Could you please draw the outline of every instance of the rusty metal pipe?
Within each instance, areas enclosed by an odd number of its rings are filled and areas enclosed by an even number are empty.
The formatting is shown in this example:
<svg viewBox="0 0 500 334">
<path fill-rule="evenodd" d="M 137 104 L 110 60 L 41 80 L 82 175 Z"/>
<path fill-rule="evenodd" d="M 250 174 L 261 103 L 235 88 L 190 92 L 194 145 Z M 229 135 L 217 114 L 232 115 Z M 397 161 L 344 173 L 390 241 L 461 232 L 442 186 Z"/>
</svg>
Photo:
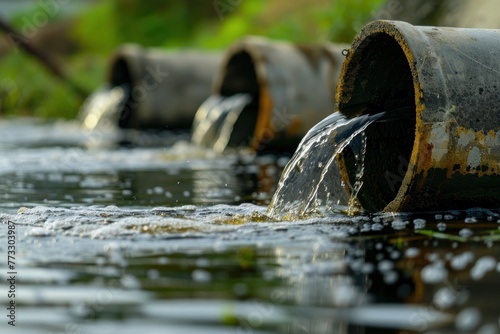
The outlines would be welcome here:
<svg viewBox="0 0 500 334">
<path fill-rule="evenodd" d="M 120 118 L 119 124 L 122 128 L 145 129 L 169 129 L 190 128 L 197 109 L 202 102 L 209 96 L 213 78 L 221 60 L 221 54 L 195 51 L 174 51 L 170 52 L 158 49 L 147 49 L 131 44 L 120 47 L 110 59 L 107 80 L 110 86 L 129 85 L 130 91 L 128 100 Z"/>
<path fill-rule="evenodd" d="M 353 43 L 342 67 L 336 98 L 337 109 L 349 116 L 410 106 L 415 109 L 415 116 L 388 122 L 373 123 L 366 131 L 367 145 L 363 183 L 357 198 L 362 207 L 371 211 L 413 211 L 443 209 L 461 209 L 471 207 L 500 207 L 500 30 L 473 29 L 414 26 L 400 21 L 375 21 L 364 27 Z M 355 179 L 352 154 L 347 150 L 338 158 L 345 179 L 351 183 Z"/>
<path fill-rule="evenodd" d="M 348 46 L 342 45 L 328 44 L 301 46 L 285 42 L 278 42 L 259 37 L 247 37 L 232 45 L 225 53 L 221 67 L 214 81 L 213 94 L 229 96 L 239 93 L 249 93 L 254 97 L 254 103 L 245 108 L 235 125 L 232 135 L 229 141 L 229 146 L 240 146 L 247 145 L 256 150 L 289 150 L 295 148 L 305 133 L 316 123 L 329 114 L 334 106 L 334 95 L 338 75 L 343 58 L 342 51 Z"/>
</svg>

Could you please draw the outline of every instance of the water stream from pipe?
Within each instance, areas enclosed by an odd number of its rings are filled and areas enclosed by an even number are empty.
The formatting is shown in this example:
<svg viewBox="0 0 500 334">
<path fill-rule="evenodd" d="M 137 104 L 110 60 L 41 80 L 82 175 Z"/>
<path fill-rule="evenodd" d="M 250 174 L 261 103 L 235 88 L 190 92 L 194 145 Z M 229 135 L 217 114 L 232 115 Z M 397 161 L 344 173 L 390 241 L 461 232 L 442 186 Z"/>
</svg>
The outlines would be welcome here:
<svg viewBox="0 0 500 334">
<path fill-rule="evenodd" d="M 364 132 L 371 123 L 412 117 L 411 113 L 413 109 L 404 107 L 389 111 L 361 115 L 351 118 L 346 117 L 342 112 L 336 112 L 325 118 L 310 130 L 302 140 L 297 150 L 285 168 L 268 210 L 270 216 L 277 219 L 294 219 L 309 214 L 330 211 L 351 211 L 360 210 L 356 198 L 363 184 L 367 138 Z M 348 145 L 353 151 L 356 164 L 355 182 L 351 185 L 346 183 L 342 178 L 337 161 L 338 156 Z"/>
<path fill-rule="evenodd" d="M 121 115 L 129 96 L 130 88 L 128 85 L 120 85 L 111 87 L 107 86 L 97 91 L 90 96 L 81 107 L 80 113 L 80 117 L 83 129 L 87 131 L 93 131 L 100 128 L 106 128 L 117 127 L 119 123 L 119 119 Z"/>
<path fill-rule="evenodd" d="M 217 152 L 223 152 L 228 144 L 236 122 L 243 111 L 252 101 L 251 95 L 247 94 L 236 94 L 231 96 L 210 96 L 199 108 L 195 116 L 192 129 L 192 143 L 198 146 L 203 147 L 211 148 Z"/>
</svg>

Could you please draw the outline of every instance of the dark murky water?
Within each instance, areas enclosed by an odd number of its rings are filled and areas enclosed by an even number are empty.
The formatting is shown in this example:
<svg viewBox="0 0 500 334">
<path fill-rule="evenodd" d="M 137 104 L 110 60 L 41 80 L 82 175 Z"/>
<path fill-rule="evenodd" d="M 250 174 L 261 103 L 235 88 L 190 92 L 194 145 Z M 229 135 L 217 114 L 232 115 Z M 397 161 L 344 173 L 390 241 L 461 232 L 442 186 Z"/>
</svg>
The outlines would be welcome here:
<svg viewBox="0 0 500 334">
<path fill-rule="evenodd" d="M 147 148 L 87 147 L 96 137 L 80 130 L 76 124 L 66 123 L 41 124 L 31 121 L 3 121 L 0 125 L 0 183 L 1 191 L 0 236 L 0 302 L 5 306 L 10 300 L 7 295 L 7 221 L 16 222 L 16 328 L 9 326 L 6 307 L 2 307 L 0 333 L 414 333 L 499 332 L 500 303 L 496 293 L 500 276 L 500 218 L 498 210 L 471 209 L 466 211 L 405 215 L 382 214 L 352 217 L 331 213 L 324 217 L 289 221 L 273 220 L 266 215 L 267 207 L 287 158 L 271 156 L 256 157 L 240 153 L 213 154 L 194 147 L 181 135 L 141 137 Z M 156 145 L 167 137 L 172 145 Z"/>
</svg>

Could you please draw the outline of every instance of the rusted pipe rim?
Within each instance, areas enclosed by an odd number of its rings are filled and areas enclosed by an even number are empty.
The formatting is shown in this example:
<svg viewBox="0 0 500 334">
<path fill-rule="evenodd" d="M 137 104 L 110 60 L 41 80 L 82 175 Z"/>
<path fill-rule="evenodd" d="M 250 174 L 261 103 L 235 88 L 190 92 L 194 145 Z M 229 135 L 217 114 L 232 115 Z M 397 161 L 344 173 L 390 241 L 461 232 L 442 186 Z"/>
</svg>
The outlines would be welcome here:
<svg viewBox="0 0 500 334">
<path fill-rule="evenodd" d="M 250 138 L 249 146 L 256 150 L 272 148 L 279 149 L 295 148 L 304 134 L 316 123 L 330 113 L 334 105 L 333 97 L 341 62 L 344 57 L 340 54 L 345 45 L 325 44 L 296 45 L 286 42 L 269 40 L 265 38 L 252 36 L 242 39 L 227 50 L 219 75 L 214 82 L 213 93 L 227 96 L 239 93 L 251 93 L 254 97 L 255 104 L 246 108 L 242 114 L 246 116 L 244 120 L 235 125 L 233 133 L 246 133 L 246 138 Z M 245 144 L 234 140 L 235 145 Z M 251 126 L 251 133 L 247 130 Z"/>
<path fill-rule="evenodd" d="M 134 44 L 126 44 L 117 49 L 111 57 L 107 71 L 107 81 L 113 86 L 117 86 L 123 84 L 128 84 L 132 86 L 136 85 L 141 78 L 141 56 L 145 51 L 141 46 Z"/>
<path fill-rule="evenodd" d="M 268 88 L 267 77 L 264 55 L 261 49 L 267 47 L 269 43 L 267 39 L 255 36 L 250 36 L 241 40 L 229 47 L 222 62 L 220 75 L 215 80 L 213 87 L 213 93 L 228 96 L 237 93 L 250 93 L 257 99 L 257 114 L 255 124 L 246 124 L 247 128 L 254 129 L 249 135 L 253 137 L 250 141 L 249 145 L 254 149 L 258 147 L 264 131 L 272 129 L 271 121 L 273 105 L 272 98 Z M 236 69 L 230 69 L 233 62 Z M 245 83 L 243 87 L 240 85 L 243 80 Z"/>
<path fill-rule="evenodd" d="M 398 156 L 391 156 L 390 162 L 405 161 L 408 166 L 415 166 L 420 142 L 419 134 L 420 122 L 420 115 L 425 107 L 422 97 L 419 77 L 411 47 L 408 43 L 401 28 L 402 22 L 397 28 L 393 22 L 385 21 L 375 21 L 364 27 L 353 43 L 343 64 L 336 93 L 336 109 L 340 110 L 349 116 L 355 116 L 359 113 L 379 112 L 414 105 L 416 114 L 416 125 L 411 134 L 414 138 L 411 147 L 406 146 L 406 152 L 394 152 Z M 380 192 L 384 191 L 385 181 L 384 174 L 403 179 L 396 193 L 384 194 L 382 201 L 370 200 L 368 204 L 361 199 L 363 206 L 375 211 L 390 207 L 392 202 L 400 202 L 407 191 L 412 178 L 412 171 L 393 167 L 392 170 L 365 171 L 377 175 Z M 390 59 L 386 64 L 386 69 L 373 68 L 383 66 L 379 63 L 384 57 Z M 341 166 L 345 179 L 353 181 L 347 174 L 346 166 Z M 361 112 L 355 106 L 369 104 L 368 109 Z M 405 78 L 404 82 L 400 82 L 397 76 L 400 72 Z M 379 86 L 392 86 L 394 93 Z M 366 90 L 361 95 L 358 93 L 354 94 L 356 90 Z M 408 92 L 409 85 L 413 85 L 412 92 Z M 408 28 L 414 28 L 410 24 Z M 376 85 L 380 87 L 370 87 Z M 390 200 L 393 195 L 394 199 Z"/>
<path fill-rule="evenodd" d="M 366 25 L 355 39 L 342 67 L 336 97 L 336 108 L 348 116 L 391 110 L 409 106 L 415 109 L 414 119 L 398 120 L 388 124 L 380 123 L 372 124 L 365 132 L 368 138 L 367 161 L 362 187 L 358 197 L 363 207 L 373 210 L 400 211 L 428 210 L 442 208 L 458 208 L 464 206 L 494 206 L 499 204 L 498 194 L 500 167 L 498 161 L 500 149 L 498 132 L 499 128 L 498 106 L 495 102 L 500 89 L 497 84 L 500 71 L 500 64 L 498 60 L 500 31 L 495 30 L 434 27 L 417 27 L 400 21 L 376 21 Z M 339 160 L 345 178 L 352 184 L 353 160 L 347 152 L 342 154 Z"/>
</svg>

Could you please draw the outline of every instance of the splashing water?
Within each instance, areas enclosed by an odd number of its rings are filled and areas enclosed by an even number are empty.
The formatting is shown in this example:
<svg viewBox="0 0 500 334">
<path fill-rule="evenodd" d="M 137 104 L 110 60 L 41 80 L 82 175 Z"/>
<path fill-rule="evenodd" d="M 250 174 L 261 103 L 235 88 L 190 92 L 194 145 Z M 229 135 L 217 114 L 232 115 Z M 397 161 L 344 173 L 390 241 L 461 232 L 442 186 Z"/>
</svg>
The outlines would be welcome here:
<svg viewBox="0 0 500 334">
<path fill-rule="evenodd" d="M 211 96 L 201 105 L 196 114 L 193 124 L 192 143 L 199 146 L 211 148 L 218 152 L 224 151 L 228 144 L 235 124 L 245 107 L 249 105 L 252 100 L 251 95 L 247 94 L 236 94 L 228 97 L 222 96 Z"/>
<path fill-rule="evenodd" d="M 414 107 L 410 106 L 376 113 L 367 106 L 353 106 L 357 109 L 361 108 L 371 112 L 348 119 L 342 112 L 336 112 L 322 120 L 311 129 L 302 140 L 296 152 L 285 168 L 268 210 L 268 215 L 276 219 L 292 219 L 313 213 L 324 213 L 328 211 L 350 211 L 358 209 L 357 196 L 363 184 L 367 138 L 364 132 L 369 125 L 375 122 L 383 122 L 404 119 L 411 119 L 415 117 Z M 355 181 L 352 185 L 344 183 L 337 161 L 337 157 L 348 145 L 354 153 L 356 168 Z"/>
<path fill-rule="evenodd" d="M 83 129 L 87 131 L 93 131 L 97 129 L 110 129 L 117 128 L 119 123 L 119 119 L 127 101 L 129 95 L 130 87 L 127 85 L 119 85 L 121 86 L 105 87 L 97 91 L 90 96 L 81 107 L 80 113 L 80 117 Z"/>
<path fill-rule="evenodd" d="M 493 333 L 498 329 L 499 300 L 488 296 L 498 287 L 500 273 L 499 210 L 478 208 L 430 213 L 383 213 L 354 217 L 338 214 L 291 221 L 278 221 L 267 218 L 265 204 L 277 182 L 276 178 L 286 159 L 282 157 L 228 155 L 220 156 L 181 142 L 171 147 L 82 149 L 80 144 L 86 137 L 73 122 L 39 122 L 5 119 L 0 124 L 0 189 L 0 245 L 8 245 L 8 222 L 14 222 L 17 242 L 16 269 L 21 280 L 15 300 L 19 314 L 17 332 L 39 334 L 67 332 L 69 327 L 81 333 L 134 333 L 142 331 L 153 333 L 236 333 L 251 330 L 255 333 L 284 333 L 307 332 L 319 334 L 342 332 L 421 332 L 423 321 L 415 321 L 415 315 L 424 315 L 426 332 L 454 333 L 458 330 Z M 370 169 L 360 169 L 365 143 L 369 153 L 371 141 L 360 132 L 348 145 L 358 157 L 352 174 L 367 175 Z M 7 321 L 0 321 L 0 333 L 14 332 Z M 0 265 L 0 280 L 8 279 L 6 261 Z M 0 305 L 9 303 L 7 293 L 0 293 Z M 466 223 L 469 236 L 461 235 Z M 439 229 L 445 220 L 446 232 Z"/>
<path fill-rule="evenodd" d="M 316 211 L 324 212 L 328 210 L 345 210 L 356 204 L 356 197 L 362 186 L 362 179 L 364 172 L 364 157 L 366 153 L 366 137 L 363 132 L 369 125 L 377 121 L 385 121 L 405 117 L 409 114 L 400 108 L 389 112 L 382 112 L 370 115 L 363 115 L 353 118 L 346 118 L 342 113 L 337 112 L 327 117 L 311 129 L 302 140 L 297 150 L 285 169 L 268 210 L 270 216 L 278 219 L 300 217 Z M 343 182 L 339 168 L 336 162 L 338 154 L 342 152 L 349 145 L 354 150 L 357 168 L 356 179 L 351 189 L 346 190 L 346 186 L 351 187 Z"/>
</svg>

